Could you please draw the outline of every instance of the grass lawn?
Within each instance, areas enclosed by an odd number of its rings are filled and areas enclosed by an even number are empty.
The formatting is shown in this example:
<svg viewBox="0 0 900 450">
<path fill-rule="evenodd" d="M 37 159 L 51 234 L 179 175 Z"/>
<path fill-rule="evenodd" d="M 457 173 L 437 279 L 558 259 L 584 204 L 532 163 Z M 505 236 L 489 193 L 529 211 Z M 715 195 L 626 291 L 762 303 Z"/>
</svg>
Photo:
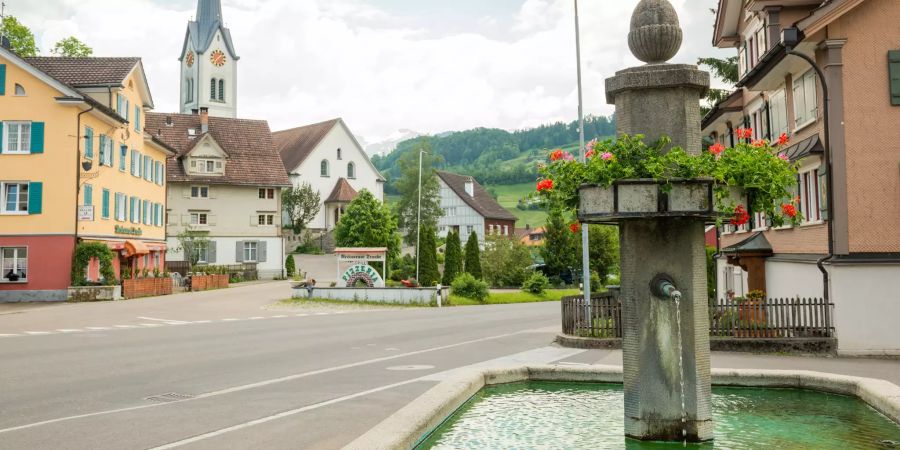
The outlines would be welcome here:
<svg viewBox="0 0 900 450">
<path fill-rule="evenodd" d="M 498 194 L 498 203 L 513 214 L 519 219 L 516 224 L 516 228 L 525 228 L 526 224 L 536 228 L 544 225 L 547 217 L 547 212 L 538 210 L 530 211 L 524 211 L 517 208 L 518 201 L 535 191 L 535 183 L 520 183 L 522 184 L 504 185 L 497 185 L 489 186 Z"/>
<path fill-rule="evenodd" d="M 580 291 L 576 289 L 570 289 L 566 290 L 548 290 L 542 295 L 538 295 L 522 292 L 508 292 L 491 294 L 484 304 L 477 301 L 452 295 L 450 295 L 450 302 L 452 306 L 463 306 L 472 305 L 495 304 L 530 303 L 537 302 L 549 302 L 558 301 L 567 296 L 579 295 Z"/>
<path fill-rule="evenodd" d="M 367 301 L 346 301 L 312 298 L 314 299 L 288 299 L 278 302 L 283 305 L 298 307 L 308 306 L 312 307 L 335 306 L 344 306 L 348 307 L 359 306 L 371 306 L 401 308 L 406 308 L 427 307 L 430 305 L 410 304 L 386 303 Z"/>
</svg>

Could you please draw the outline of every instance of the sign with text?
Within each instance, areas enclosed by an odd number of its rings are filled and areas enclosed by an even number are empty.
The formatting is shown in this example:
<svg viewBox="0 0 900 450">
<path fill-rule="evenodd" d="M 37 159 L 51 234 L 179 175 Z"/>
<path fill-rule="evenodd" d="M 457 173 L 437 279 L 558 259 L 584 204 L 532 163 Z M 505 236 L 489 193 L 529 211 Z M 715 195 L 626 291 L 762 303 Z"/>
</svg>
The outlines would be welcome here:
<svg viewBox="0 0 900 450">
<path fill-rule="evenodd" d="M 94 221 L 94 207 L 90 205 L 83 205 L 78 207 L 78 221 Z"/>
<path fill-rule="evenodd" d="M 115 233 L 121 235 L 140 236 L 144 233 L 140 228 L 132 227 L 124 227 L 117 224 L 115 228 Z"/>
<path fill-rule="evenodd" d="M 379 273 L 372 266 L 359 264 L 351 267 L 345 271 L 341 278 L 342 281 L 346 283 L 346 287 L 355 287 L 360 282 L 364 282 L 369 288 L 380 287 L 384 287 L 384 281 Z"/>
</svg>

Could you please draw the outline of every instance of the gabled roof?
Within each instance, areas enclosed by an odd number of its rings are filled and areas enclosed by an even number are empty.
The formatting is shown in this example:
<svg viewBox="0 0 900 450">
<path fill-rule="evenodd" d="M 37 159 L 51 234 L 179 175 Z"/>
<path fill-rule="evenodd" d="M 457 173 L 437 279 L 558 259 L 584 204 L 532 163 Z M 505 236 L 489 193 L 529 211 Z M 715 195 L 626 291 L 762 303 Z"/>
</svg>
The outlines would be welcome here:
<svg viewBox="0 0 900 450">
<path fill-rule="evenodd" d="M 201 133 L 201 120 L 200 115 L 148 113 L 146 119 L 145 130 L 177 151 L 177 155 L 169 160 L 167 167 L 167 181 L 172 182 L 191 182 L 211 184 L 224 184 L 250 186 L 272 186 L 285 187 L 291 184 L 283 165 L 272 143 L 270 130 L 267 121 L 209 117 L 209 130 L 206 135 Z M 203 137 L 208 134 L 229 156 L 225 168 L 225 176 L 199 176 L 186 174 L 182 163 L 185 157 Z M 190 128 L 196 130 L 196 135 L 192 136 L 187 133 Z"/>
<path fill-rule="evenodd" d="M 299 167 L 341 119 L 333 119 L 327 121 L 273 133 L 272 138 L 277 150 L 281 157 L 285 167 L 288 171 L 292 171 Z"/>
<path fill-rule="evenodd" d="M 345 178 L 339 178 L 332 192 L 324 203 L 350 203 L 357 197 L 358 193 L 349 183 Z"/>
<path fill-rule="evenodd" d="M 441 171 L 436 171 L 437 176 L 446 183 L 463 201 L 486 219 L 505 220 L 518 221 L 517 217 L 508 211 L 495 201 L 491 195 L 476 181 L 472 177 Z M 474 197 L 469 195 L 464 188 L 468 180 L 472 180 L 474 184 Z"/>
<path fill-rule="evenodd" d="M 148 102 L 144 105 L 153 108 L 153 102 L 145 72 L 144 72 L 141 58 L 135 57 L 29 57 L 24 60 L 43 72 L 60 81 L 77 89 L 83 89 L 101 87 L 125 87 L 125 81 L 135 70 L 139 70 L 140 80 L 140 88 Z"/>
</svg>

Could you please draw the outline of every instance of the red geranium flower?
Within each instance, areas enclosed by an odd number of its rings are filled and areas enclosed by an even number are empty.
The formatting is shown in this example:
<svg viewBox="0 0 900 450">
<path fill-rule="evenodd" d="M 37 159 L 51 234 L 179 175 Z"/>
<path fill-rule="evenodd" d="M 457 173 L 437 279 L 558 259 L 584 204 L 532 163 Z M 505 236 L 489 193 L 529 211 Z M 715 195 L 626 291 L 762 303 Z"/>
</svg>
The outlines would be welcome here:
<svg viewBox="0 0 900 450">
<path fill-rule="evenodd" d="M 737 226 L 741 226 L 749 223 L 750 219 L 749 214 L 746 209 L 743 205 L 738 205 L 734 211 L 734 216 L 731 221 L 731 224 Z"/>
<path fill-rule="evenodd" d="M 564 153 L 561 149 L 557 149 L 550 154 L 550 157 L 551 161 L 557 161 L 563 158 L 564 157 Z"/>
<path fill-rule="evenodd" d="M 552 189 L 554 185 L 553 181 L 548 179 L 545 179 L 538 182 L 537 187 L 537 191 L 539 192 L 552 190 Z"/>
<path fill-rule="evenodd" d="M 741 139 L 751 139 L 753 136 L 753 129 L 751 128 L 739 128 L 735 131 L 737 136 L 737 137 Z"/>
<path fill-rule="evenodd" d="M 717 143 L 709 147 L 709 152 L 717 156 L 721 154 L 725 149 L 724 145 L 720 143 Z"/>
<path fill-rule="evenodd" d="M 782 212 L 786 215 L 792 218 L 796 217 L 797 216 L 797 212 L 796 207 L 792 204 L 783 204 L 782 207 Z"/>
<path fill-rule="evenodd" d="M 576 222 L 569 225 L 569 227 L 572 233 L 577 233 L 581 231 L 581 224 Z"/>
<path fill-rule="evenodd" d="M 765 147 L 767 144 L 766 140 L 762 139 L 758 140 L 753 141 L 751 145 L 754 147 L 759 148 Z"/>
<path fill-rule="evenodd" d="M 589 150 L 586 154 L 586 158 L 590 159 L 591 158 L 595 155 L 595 150 L 591 149 L 593 150 Z"/>
<path fill-rule="evenodd" d="M 789 138 L 787 134 L 786 133 L 782 133 L 778 140 L 778 145 L 781 146 L 782 146 L 788 143 L 789 142 Z"/>
</svg>

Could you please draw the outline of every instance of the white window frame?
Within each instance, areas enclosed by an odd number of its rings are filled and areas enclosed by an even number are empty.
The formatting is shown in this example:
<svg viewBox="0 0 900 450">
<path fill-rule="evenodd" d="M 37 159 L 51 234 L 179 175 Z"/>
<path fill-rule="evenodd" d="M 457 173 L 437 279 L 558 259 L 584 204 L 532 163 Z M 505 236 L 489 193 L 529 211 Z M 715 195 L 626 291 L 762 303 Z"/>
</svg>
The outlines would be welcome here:
<svg viewBox="0 0 900 450">
<path fill-rule="evenodd" d="M 29 248 L 26 246 L 5 246 L 0 248 L 0 284 L 5 283 L 28 283 L 28 273 L 29 275 L 28 262 L 29 257 L 28 254 Z M 24 272 L 25 276 L 16 281 L 11 281 L 7 280 L 7 259 L 6 255 L 8 249 L 13 251 L 12 261 L 12 265 L 9 269 L 15 273 L 19 274 Z M 20 256 L 19 251 L 24 251 L 24 256 Z M 24 260 L 24 264 L 19 263 L 20 260 Z"/>
<path fill-rule="evenodd" d="M 769 107 L 772 131 L 771 135 L 773 139 L 777 139 L 783 134 L 788 134 L 789 132 L 786 97 L 786 89 L 783 87 L 778 90 L 773 92 L 769 99 Z"/>
<path fill-rule="evenodd" d="M 793 103 L 795 119 L 795 131 L 802 129 L 816 122 L 818 114 L 818 99 L 817 76 L 813 69 L 810 70 L 801 75 L 794 78 L 793 85 Z M 809 96 L 812 96 L 812 106 L 810 106 Z"/>
<path fill-rule="evenodd" d="M 31 131 L 32 123 L 28 121 L 3 121 L 3 154 L 31 154 Z M 17 147 L 15 150 L 11 148 L 9 136 L 10 137 L 13 126 L 16 126 L 16 131 L 15 135 L 17 139 L 16 143 Z M 27 132 L 23 132 L 23 128 L 27 128 Z M 25 147 L 23 151 L 22 147 Z"/>
<path fill-rule="evenodd" d="M 208 213 L 202 212 L 190 212 L 190 224 L 194 226 L 208 226 L 209 222 L 208 217 L 209 217 Z"/>
<path fill-rule="evenodd" d="M 209 247 L 208 242 L 199 241 L 195 243 L 196 247 L 194 248 L 194 252 L 197 256 L 197 260 L 198 264 L 209 264 L 209 253 L 208 255 Z"/>
<path fill-rule="evenodd" d="M 242 261 L 251 263 L 258 262 L 258 241 L 245 241 L 243 247 L 243 257 Z"/>
<path fill-rule="evenodd" d="M 209 186 L 197 186 L 191 186 L 191 194 L 190 194 L 192 199 L 209 199 Z M 207 195 L 201 195 L 205 189 Z M 195 189 L 197 191 L 197 195 L 195 197 L 194 193 Z"/>
<path fill-rule="evenodd" d="M 128 208 L 127 203 L 127 197 L 122 193 L 116 193 L 116 216 L 115 220 L 121 222 L 125 222 L 127 219 L 127 212 Z"/>
<path fill-rule="evenodd" d="M 802 225 L 815 225 L 823 223 L 821 212 L 821 188 L 819 180 L 819 172 L 821 169 L 821 164 L 817 164 L 802 168 L 799 174 L 800 180 L 799 186 L 800 208 L 800 212 L 803 216 L 803 220 Z"/>
<path fill-rule="evenodd" d="M 348 175 L 348 179 L 356 179 L 357 177 L 356 164 L 353 162 L 349 162 L 347 167 Z"/>
<path fill-rule="evenodd" d="M 324 178 L 329 178 L 330 176 L 330 162 L 327 160 L 322 160 L 320 163 L 320 176 Z"/>
<path fill-rule="evenodd" d="M 28 206 L 30 197 L 29 186 L 29 182 L 23 181 L 6 181 L 0 183 L 0 209 L 0 214 L 7 215 L 29 215 Z M 7 209 L 7 187 L 11 185 L 17 185 L 19 188 L 16 193 L 16 210 L 11 211 Z M 22 200 L 22 186 L 25 186 L 26 193 L 24 203 L 25 211 L 20 211 Z"/>
<path fill-rule="evenodd" d="M 274 214 L 270 213 L 261 213 L 257 215 L 257 220 L 258 226 L 275 226 L 274 218 Z"/>
</svg>

